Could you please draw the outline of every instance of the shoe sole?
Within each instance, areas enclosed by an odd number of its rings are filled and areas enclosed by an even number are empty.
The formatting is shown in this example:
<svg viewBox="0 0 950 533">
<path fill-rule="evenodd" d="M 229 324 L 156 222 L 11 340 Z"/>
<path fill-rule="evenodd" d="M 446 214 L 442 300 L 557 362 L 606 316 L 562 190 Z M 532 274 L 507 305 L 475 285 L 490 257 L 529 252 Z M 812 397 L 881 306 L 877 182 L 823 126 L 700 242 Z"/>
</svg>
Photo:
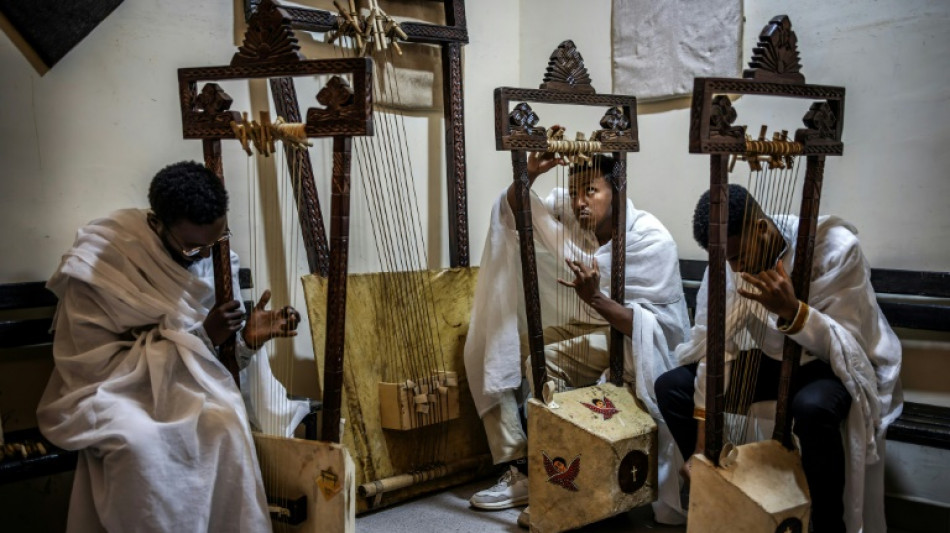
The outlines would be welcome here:
<svg viewBox="0 0 950 533">
<path fill-rule="evenodd" d="M 477 503 L 470 501 L 470 505 L 476 508 L 490 510 L 498 510 L 516 507 L 524 505 L 527 505 L 529 500 L 527 496 L 519 499 L 496 502 Z"/>
</svg>

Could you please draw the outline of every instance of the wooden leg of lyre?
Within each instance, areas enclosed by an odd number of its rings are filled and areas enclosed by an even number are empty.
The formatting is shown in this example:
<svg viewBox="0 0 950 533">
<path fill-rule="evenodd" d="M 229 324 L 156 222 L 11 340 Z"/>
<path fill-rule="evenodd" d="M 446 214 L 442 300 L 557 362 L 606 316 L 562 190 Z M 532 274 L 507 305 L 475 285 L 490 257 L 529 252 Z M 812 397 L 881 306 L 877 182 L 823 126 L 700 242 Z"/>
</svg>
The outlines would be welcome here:
<svg viewBox="0 0 950 533">
<path fill-rule="evenodd" d="M 625 288 L 626 278 L 625 273 L 626 245 L 626 153 L 616 152 L 612 154 L 616 164 L 613 180 L 612 203 L 612 210 L 614 226 L 612 232 L 612 247 L 610 291 L 611 298 L 622 306 L 625 302 Z M 611 328 L 609 349 L 610 355 L 610 379 L 612 383 L 619 386 L 623 384 L 624 364 L 624 335 L 615 328 Z"/>
<path fill-rule="evenodd" d="M 525 300 L 533 383 L 534 389 L 539 396 L 547 379 L 537 271 L 535 256 L 530 198 L 530 183 L 527 170 L 527 154 L 522 151 L 511 151 L 514 177 L 514 185 L 516 190 L 514 211 L 517 230 L 519 235 L 524 293 Z"/>
<path fill-rule="evenodd" d="M 212 250 L 214 276 L 215 282 L 215 304 L 219 305 L 234 300 L 229 241 L 218 241 Z M 203 149 L 206 168 L 210 169 L 223 181 L 223 167 L 221 155 L 221 144 L 219 139 L 203 139 Z M 236 360 L 235 349 L 235 338 L 232 334 L 219 348 L 218 356 L 220 360 L 231 374 L 238 388 L 240 388 L 239 368 Z"/>
<path fill-rule="evenodd" d="M 726 246 L 728 222 L 728 182 L 727 157 L 722 155 L 711 155 L 709 230 L 708 250 L 709 254 L 708 314 L 711 323 L 724 323 L 726 295 L 725 286 Z M 706 363 L 707 367 L 705 441 L 705 455 L 714 464 L 718 464 L 723 437 L 725 331 L 711 327 L 707 333 L 707 352 Z M 721 317 L 720 322 L 713 322 L 713 317 Z"/>
<path fill-rule="evenodd" d="M 329 282 L 327 305 L 328 313 L 324 371 L 323 414 L 321 441 L 340 443 L 340 417 L 342 398 L 345 325 L 346 307 L 346 291 L 350 198 L 351 138 L 337 135 L 333 142 L 333 168 L 331 210 L 331 240 Z"/>
</svg>

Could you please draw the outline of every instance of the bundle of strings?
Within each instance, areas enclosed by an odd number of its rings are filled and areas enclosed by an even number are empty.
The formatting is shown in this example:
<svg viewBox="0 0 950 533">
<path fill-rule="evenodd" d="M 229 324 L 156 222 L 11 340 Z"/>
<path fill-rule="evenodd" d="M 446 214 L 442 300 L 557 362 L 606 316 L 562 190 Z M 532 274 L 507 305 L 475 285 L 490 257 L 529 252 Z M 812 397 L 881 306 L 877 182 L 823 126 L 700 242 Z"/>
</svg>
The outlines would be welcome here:
<svg viewBox="0 0 950 533">
<path fill-rule="evenodd" d="M 576 276 L 566 261 L 575 261 L 592 271 L 597 263 L 595 255 L 600 246 L 594 232 L 601 220 L 595 219 L 595 211 L 583 219 L 577 219 L 574 210 L 574 203 L 581 196 L 587 196 L 592 180 L 603 175 L 600 157 L 576 159 L 568 166 L 555 166 L 557 188 L 568 191 L 567 195 L 555 195 L 555 213 L 561 220 L 558 229 L 555 263 L 557 278 L 540 280 L 545 283 L 553 283 L 556 288 L 554 318 L 543 317 L 546 324 L 551 324 L 560 334 L 546 335 L 545 343 L 559 339 L 553 352 L 555 360 L 547 363 L 549 379 L 553 379 L 558 392 L 593 384 L 591 380 L 591 370 L 602 366 L 604 355 L 595 356 L 591 341 L 590 334 L 602 326 L 597 325 L 601 320 L 590 307 L 581 300 L 574 288 L 557 283 L 556 279 L 573 282 Z M 556 375 L 551 375 L 552 366 L 558 369 Z"/>
<path fill-rule="evenodd" d="M 304 312 L 294 282 L 300 275 L 298 264 L 301 259 L 301 230 L 298 215 L 303 195 L 296 201 L 293 191 L 299 189 L 300 179 L 299 156 L 272 159 L 278 166 L 276 176 L 258 175 L 258 164 L 248 158 L 246 167 L 249 255 L 249 261 L 245 262 L 258 279 L 251 291 L 252 301 L 256 304 L 260 299 L 265 288 L 271 290 L 271 299 L 266 308 L 278 310 L 289 304 L 300 313 Z M 302 409 L 309 410 L 306 400 L 291 400 L 287 392 L 295 380 L 296 351 L 294 337 L 277 337 L 268 342 L 265 349 L 257 354 L 255 364 L 268 365 L 276 380 L 262 384 L 241 384 L 252 406 L 267 406 L 256 408 L 261 433 L 285 438 L 295 431 Z M 278 454 L 261 463 L 261 475 L 268 492 L 268 502 L 288 502 L 299 498 L 301 494 L 291 490 L 280 474 L 284 469 L 282 463 L 296 459 Z M 280 521 L 271 521 L 275 531 L 291 531 L 294 526 Z M 285 150 L 292 153 L 307 148 L 285 145 Z M 275 507 L 272 503 L 271 511 L 284 506 L 284 503 Z M 268 315 L 271 320 L 280 320 L 275 315 Z M 264 232 L 262 245 L 260 232 Z"/>
<path fill-rule="evenodd" d="M 373 103 L 374 136 L 354 138 L 353 155 L 358 179 L 354 179 L 352 189 L 357 196 L 362 194 L 365 210 L 353 210 L 353 219 L 365 216 L 372 230 L 380 271 L 376 277 L 376 297 L 393 311 L 376 325 L 375 334 L 380 337 L 381 353 L 356 355 L 386 358 L 379 381 L 401 384 L 413 401 L 414 412 L 410 416 L 415 445 L 411 450 L 413 457 L 403 458 L 418 471 L 441 465 L 446 457 L 448 424 L 441 423 L 450 417 L 442 398 L 448 385 L 454 385 L 446 373 L 448 369 L 437 324 L 426 239 L 426 232 L 417 191 L 416 177 L 410 151 L 405 116 L 397 105 L 384 109 L 378 102 L 401 102 L 400 88 L 394 68 L 386 68 L 396 60 L 394 46 L 373 51 L 374 66 Z M 338 49 L 343 57 L 355 57 L 361 49 L 351 36 L 343 36 Z M 379 406 L 362 406 L 369 410 Z"/>
<path fill-rule="evenodd" d="M 750 425 L 752 417 L 750 412 L 756 388 L 756 379 L 759 369 L 765 343 L 769 313 L 762 304 L 736 294 L 736 300 L 728 312 L 726 323 L 726 340 L 727 352 L 732 346 L 736 356 L 734 360 L 724 406 L 724 438 L 736 445 L 757 439 Z M 755 222 L 760 216 L 769 216 L 780 230 L 787 223 L 785 215 L 799 203 L 801 192 L 798 184 L 799 166 L 786 157 L 787 165 L 750 165 L 745 185 L 750 194 L 745 205 L 742 226 L 743 230 L 738 263 L 748 265 L 760 265 L 767 269 L 776 268 L 774 263 L 765 264 L 781 255 L 785 240 L 779 239 L 764 246 L 756 237 Z M 733 272 L 731 281 L 735 287 L 756 293 L 755 288 L 743 280 L 740 273 Z M 768 347 L 774 356 L 782 353 L 780 345 Z M 784 265 L 786 272 L 792 265 Z M 757 207 L 750 198 L 755 198 Z"/>
</svg>

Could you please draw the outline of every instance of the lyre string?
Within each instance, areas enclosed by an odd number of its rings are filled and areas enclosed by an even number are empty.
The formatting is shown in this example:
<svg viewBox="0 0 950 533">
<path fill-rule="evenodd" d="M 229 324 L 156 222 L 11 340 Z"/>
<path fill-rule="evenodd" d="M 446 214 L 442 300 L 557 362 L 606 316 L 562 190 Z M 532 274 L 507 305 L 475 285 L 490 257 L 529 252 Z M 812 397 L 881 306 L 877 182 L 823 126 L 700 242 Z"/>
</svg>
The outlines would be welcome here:
<svg viewBox="0 0 950 533">
<path fill-rule="evenodd" d="M 433 337 L 434 310 L 430 308 L 434 295 L 428 279 L 427 260 L 410 157 L 402 112 L 382 112 L 377 105 L 375 112 L 376 134 L 373 139 L 356 138 L 356 152 L 368 212 L 382 269 L 382 275 L 378 277 L 380 293 L 390 302 L 397 302 L 405 312 L 397 313 L 400 325 L 393 330 L 402 347 L 393 346 L 392 354 L 397 354 L 396 381 L 414 385 L 421 393 L 441 395 L 433 378 L 446 370 L 440 341 Z M 423 438 L 415 449 L 417 453 L 413 464 L 422 465 L 444 455 L 445 438 Z M 390 101 L 400 101 L 397 82 L 391 70 L 387 71 L 381 62 L 376 62 L 377 70 L 373 87 L 375 103 L 382 101 L 382 80 L 385 75 L 392 92 L 386 94 Z M 437 400 L 426 416 L 431 420 L 444 420 L 449 413 L 443 413 L 442 402 Z M 427 435 L 447 432 L 443 424 L 437 424 L 444 427 L 426 430 Z"/>
<path fill-rule="evenodd" d="M 770 217 L 780 230 L 786 221 L 778 219 L 775 215 L 789 213 L 797 189 L 798 171 L 797 164 L 789 168 L 775 170 L 768 165 L 764 170 L 750 171 L 747 188 L 752 196 L 758 200 L 763 214 Z M 754 351 L 742 361 L 738 359 L 732 364 L 740 366 L 740 371 L 736 372 L 730 388 L 736 388 L 726 412 L 742 414 L 729 416 L 731 423 L 727 425 L 728 437 L 735 443 L 745 442 L 748 433 L 749 411 L 755 391 L 755 379 L 758 374 L 762 355 Z M 735 304 L 736 327 L 731 333 L 732 344 L 737 351 L 754 346 L 765 347 L 764 340 L 767 333 L 769 313 L 762 305 L 737 295 Z M 775 258 L 785 244 L 783 239 L 769 242 L 766 247 L 759 246 L 758 240 L 754 240 L 751 249 L 744 241 L 740 247 L 740 253 L 749 255 L 739 257 L 748 264 L 763 264 L 764 260 Z M 747 202 L 743 221 L 744 235 L 753 236 L 755 231 L 752 208 Z M 734 273 L 734 281 L 737 287 L 750 287 L 741 278 L 739 273 Z M 775 265 L 765 265 L 771 269 Z"/>
</svg>

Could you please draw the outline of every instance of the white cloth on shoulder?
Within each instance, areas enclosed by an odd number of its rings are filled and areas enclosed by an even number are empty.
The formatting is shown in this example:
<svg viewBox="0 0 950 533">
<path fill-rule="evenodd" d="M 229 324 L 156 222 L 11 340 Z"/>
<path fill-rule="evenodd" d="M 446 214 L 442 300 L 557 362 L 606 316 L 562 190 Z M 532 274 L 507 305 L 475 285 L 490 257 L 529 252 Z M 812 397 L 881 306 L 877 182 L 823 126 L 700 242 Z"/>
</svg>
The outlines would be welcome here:
<svg viewBox="0 0 950 533">
<path fill-rule="evenodd" d="M 145 211 L 121 210 L 80 229 L 72 247 L 47 285 L 61 300 L 55 317 L 54 370 L 37 412 L 41 431 L 52 442 L 62 448 L 81 451 L 67 525 L 70 531 L 269 531 L 271 526 L 254 446 L 239 389 L 211 349 L 195 334 L 213 302 L 213 291 L 203 280 L 174 262 L 146 221 Z"/>
</svg>

